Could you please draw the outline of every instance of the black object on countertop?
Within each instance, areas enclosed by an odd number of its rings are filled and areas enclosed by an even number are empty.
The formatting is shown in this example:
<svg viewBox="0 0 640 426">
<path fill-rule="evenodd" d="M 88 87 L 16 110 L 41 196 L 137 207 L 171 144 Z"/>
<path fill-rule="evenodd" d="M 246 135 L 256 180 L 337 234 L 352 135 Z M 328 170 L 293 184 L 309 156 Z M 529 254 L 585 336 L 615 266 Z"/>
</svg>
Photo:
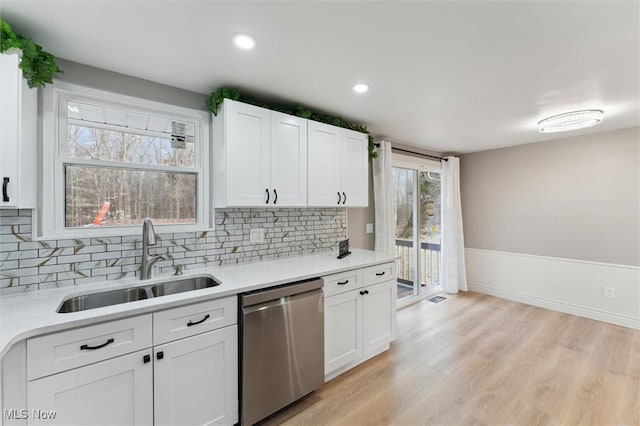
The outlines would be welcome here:
<svg viewBox="0 0 640 426">
<path fill-rule="evenodd" d="M 349 250 L 349 239 L 345 239 L 347 240 L 340 241 L 339 244 L 339 254 L 336 258 L 341 259 L 351 254 Z"/>
</svg>

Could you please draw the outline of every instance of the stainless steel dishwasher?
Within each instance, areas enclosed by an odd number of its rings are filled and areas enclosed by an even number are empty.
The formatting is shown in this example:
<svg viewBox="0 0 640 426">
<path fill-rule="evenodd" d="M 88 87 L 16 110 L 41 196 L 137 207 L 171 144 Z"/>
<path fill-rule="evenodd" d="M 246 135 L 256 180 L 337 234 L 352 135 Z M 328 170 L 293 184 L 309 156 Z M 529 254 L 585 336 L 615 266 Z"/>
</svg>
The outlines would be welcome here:
<svg viewBox="0 0 640 426">
<path fill-rule="evenodd" d="M 240 383 L 241 425 L 252 425 L 318 388 L 324 383 L 324 330 L 323 281 L 319 279 L 312 279 L 240 295 L 241 348 Z"/>
</svg>

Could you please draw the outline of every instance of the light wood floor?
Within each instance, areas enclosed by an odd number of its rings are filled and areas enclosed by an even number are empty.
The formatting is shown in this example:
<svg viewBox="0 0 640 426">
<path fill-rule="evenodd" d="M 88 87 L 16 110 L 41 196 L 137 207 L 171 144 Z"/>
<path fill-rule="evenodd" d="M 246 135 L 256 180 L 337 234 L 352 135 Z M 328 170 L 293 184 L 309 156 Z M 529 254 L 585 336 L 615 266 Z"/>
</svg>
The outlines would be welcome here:
<svg viewBox="0 0 640 426">
<path fill-rule="evenodd" d="M 391 349 L 326 384 L 310 396 L 268 421 L 268 425 L 413 425 L 418 424 L 441 425 L 538 425 L 640 425 L 640 332 L 629 329 L 475 293 L 468 293 L 452 296 L 438 304 L 425 301 L 398 311 L 398 337 Z"/>
</svg>

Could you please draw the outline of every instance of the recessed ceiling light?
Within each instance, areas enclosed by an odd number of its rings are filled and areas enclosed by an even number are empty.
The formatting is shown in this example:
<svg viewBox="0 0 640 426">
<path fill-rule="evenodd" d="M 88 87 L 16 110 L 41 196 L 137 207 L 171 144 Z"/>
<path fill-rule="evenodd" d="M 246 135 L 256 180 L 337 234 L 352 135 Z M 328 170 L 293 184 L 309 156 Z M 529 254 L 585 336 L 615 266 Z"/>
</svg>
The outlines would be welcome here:
<svg viewBox="0 0 640 426">
<path fill-rule="evenodd" d="M 369 89 L 369 85 L 364 83 L 360 83 L 353 86 L 353 91 L 357 93 L 364 93 L 368 91 Z"/>
<path fill-rule="evenodd" d="M 254 38 L 248 35 L 244 34 L 238 34 L 234 36 L 233 40 L 236 45 L 237 46 L 243 49 L 249 50 L 254 48 L 256 44 L 256 42 Z"/>
<path fill-rule="evenodd" d="M 539 131 L 543 133 L 549 133 L 575 130 L 594 126 L 602 122 L 603 118 L 603 110 L 581 110 L 561 114 L 542 119 L 538 124 Z"/>
</svg>

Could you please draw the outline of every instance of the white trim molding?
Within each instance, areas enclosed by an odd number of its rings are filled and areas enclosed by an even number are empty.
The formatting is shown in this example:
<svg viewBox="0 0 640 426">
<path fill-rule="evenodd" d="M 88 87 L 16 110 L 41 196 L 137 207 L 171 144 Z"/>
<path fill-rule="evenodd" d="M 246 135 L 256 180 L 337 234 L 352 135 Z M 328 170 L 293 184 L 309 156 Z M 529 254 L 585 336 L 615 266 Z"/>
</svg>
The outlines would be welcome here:
<svg viewBox="0 0 640 426">
<path fill-rule="evenodd" d="M 465 256 L 469 290 L 600 321 L 640 330 L 640 267 L 579 260 L 470 248 L 465 248 Z M 605 287 L 612 287 L 615 292 L 615 298 L 611 299 L 604 296 Z"/>
</svg>

